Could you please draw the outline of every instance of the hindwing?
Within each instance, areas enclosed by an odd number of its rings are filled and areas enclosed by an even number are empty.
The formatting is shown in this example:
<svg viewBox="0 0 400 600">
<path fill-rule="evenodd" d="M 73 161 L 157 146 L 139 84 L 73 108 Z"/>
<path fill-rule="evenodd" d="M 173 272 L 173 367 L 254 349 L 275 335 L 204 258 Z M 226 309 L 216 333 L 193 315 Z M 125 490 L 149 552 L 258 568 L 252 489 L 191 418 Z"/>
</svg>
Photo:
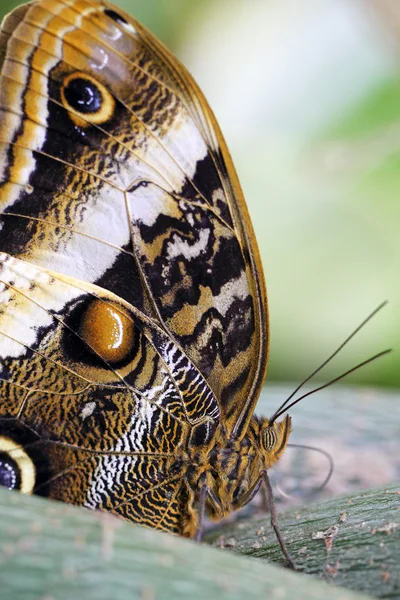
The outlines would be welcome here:
<svg viewBox="0 0 400 600">
<path fill-rule="evenodd" d="M 133 520 L 157 527 L 181 532 L 182 496 L 186 494 L 182 474 L 183 465 L 177 459 L 177 450 L 182 451 L 193 426 L 207 418 L 219 423 L 218 405 L 210 389 L 196 369 L 159 326 L 125 301 L 102 288 L 41 269 L 3 253 L 0 257 L 0 391 L 2 399 L 0 425 L 0 452 L 10 449 L 11 458 L 21 450 L 26 454 L 19 468 L 25 482 L 33 481 L 30 491 L 88 507 L 106 509 Z M 99 342 L 94 332 L 104 333 L 104 317 L 110 309 L 123 326 L 120 332 L 123 338 L 118 351 Z"/>
</svg>

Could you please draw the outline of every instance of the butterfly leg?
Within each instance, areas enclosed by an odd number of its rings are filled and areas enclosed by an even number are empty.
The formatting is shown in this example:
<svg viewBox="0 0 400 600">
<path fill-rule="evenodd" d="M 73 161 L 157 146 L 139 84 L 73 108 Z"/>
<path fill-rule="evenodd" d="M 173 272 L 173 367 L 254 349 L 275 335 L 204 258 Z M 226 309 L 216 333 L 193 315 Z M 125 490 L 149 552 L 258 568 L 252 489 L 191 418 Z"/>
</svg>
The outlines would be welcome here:
<svg viewBox="0 0 400 600">
<path fill-rule="evenodd" d="M 217 512 L 222 513 L 223 511 L 221 503 L 215 493 L 204 483 L 200 489 L 199 509 L 198 514 L 198 527 L 197 532 L 195 537 L 196 541 L 200 542 L 202 538 L 204 531 L 205 513 L 207 496 L 211 503 L 217 511 Z"/>
<path fill-rule="evenodd" d="M 270 482 L 266 469 L 262 474 L 265 485 L 266 495 L 271 517 L 271 525 L 274 530 L 280 546 L 281 550 L 289 564 L 292 569 L 297 570 L 296 564 L 289 553 L 282 535 L 279 525 L 278 521 L 278 517 L 274 500 L 272 488 Z"/>
<path fill-rule="evenodd" d="M 200 492 L 199 506 L 198 521 L 198 527 L 195 539 L 197 542 L 201 542 L 202 537 L 204 532 L 205 508 L 207 495 L 208 493 L 208 489 L 206 485 L 202 485 Z"/>
<path fill-rule="evenodd" d="M 265 487 L 261 487 L 260 491 L 261 501 L 260 506 L 258 510 L 262 511 L 263 513 L 268 512 L 269 508 L 267 493 Z"/>
</svg>

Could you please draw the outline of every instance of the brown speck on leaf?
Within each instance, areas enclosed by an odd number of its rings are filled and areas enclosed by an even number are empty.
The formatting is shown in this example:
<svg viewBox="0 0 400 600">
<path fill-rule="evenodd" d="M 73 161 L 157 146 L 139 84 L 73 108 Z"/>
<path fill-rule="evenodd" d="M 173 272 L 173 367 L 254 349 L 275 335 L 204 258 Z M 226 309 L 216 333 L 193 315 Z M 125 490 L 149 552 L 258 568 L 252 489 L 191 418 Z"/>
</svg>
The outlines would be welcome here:
<svg viewBox="0 0 400 600">
<path fill-rule="evenodd" d="M 223 535 L 219 536 L 214 545 L 220 548 L 224 548 L 235 547 L 237 542 L 235 538 L 234 537 L 226 538 Z"/>
<path fill-rule="evenodd" d="M 295 516 L 296 520 L 299 520 L 300 519 L 300 515 L 298 512 Z"/>
<path fill-rule="evenodd" d="M 326 573 L 333 577 L 335 577 L 337 574 L 340 566 L 340 562 L 338 561 L 336 561 L 335 565 L 330 565 L 328 562 L 325 566 L 325 569 Z"/>
<path fill-rule="evenodd" d="M 4 544 L 3 549 L 3 554 L 7 556 L 13 556 L 16 552 L 16 546 L 10 543 L 6 543 L 8 544 Z"/>
<path fill-rule="evenodd" d="M 339 517 L 339 522 L 344 523 L 347 519 L 347 514 L 346 512 L 342 512 Z"/>
<path fill-rule="evenodd" d="M 62 524 L 62 522 L 60 519 L 56 518 L 53 518 L 49 519 L 49 521 L 50 526 L 54 529 L 60 529 Z"/>
<path fill-rule="evenodd" d="M 390 578 L 390 573 L 386 571 L 384 571 L 381 575 L 382 581 L 385 582 L 389 580 Z"/>
<path fill-rule="evenodd" d="M 319 531 L 313 534 L 312 535 L 312 539 L 322 539 L 324 542 L 326 551 L 329 552 L 332 550 L 333 545 L 333 541 L 337 536 L 339 532 L 339 527 L 336 525 L 332 525 L 334 526 L 329 527 L 325 532 Z"/>
<path fill-rule="evenodd" d="M 28 552 L 33 550 L 35 546 L 35 542 L 34 538 L 30 537 L 23 537 L 18 543 L 18 548 L 24 552 Z"/>
<path fill-rule="evenodd" d="M 70 580 L 74 580 L 76 577 L 76 569 L 73 567 L 67 567 L 62 569 L 62 575 L 63 579 L 67 581 Z"/>
<path fill-rule="evenodd" d="M 234 593 L 237 592 L 236 586 L 234 582 L 233 583 L 232 578 L 230 578 L 225 574 L 218 573 L 216 574 L 215 575 L 215 582 L 218 587 L 229 595 Z"/>
<path fill-rule="evenodd" d="M 172 566 L 176 563 L 172 554 L 165 554 L 161 556 L 159 560 L 159 564 L 165 567 L 174 567 Z"/>
<path fill-rule="evenodd" d="M 86 540 L 85 536 L 81 533 L 78 533 L 74 539 L 74 545 L 76 549 L 80 549 L 84 548 L 86 544 Z"/>
<path fill-rule="evenodd" d="M 31 534 L 32 533 L 40 533 L 42 530 L 42 524 L 38 521 L 33 521 L 30 527 Z"/>
<path fill-rule="evenodd" d="M 102 529 L 101 548 L 101 555 L 104 561 L 109 561 L 112 559 L 114 547 L 114 542 L 115 532 L 116 528 L 120 526 L 121 521 L 113 515 L 108 513 L 99 513 L 101 520 Z"/>
<path fill-rule="evenodd" d="M 154 600 L 155 598 L 155 591 L 153 587 L 151 586 L 147 586 L 142 589 L 140 597 L 140 600 Z"/>
<path fill-rule="evenodd" d="M 54 506 L 50 505 L 51 506 L 46 507 L 45 513 L 49 516 L 56 514 L 57 514 L 57 511 Z"/>
<path fill-rule="evenodd" d="M 370 532 L 373 534 L 378 533 L 385 533 L 389 535 L 396 529 L 400 526 L 400 524 L 399 523 L 391 522 L 379 528 L 374 529 Z"/>
</svg>

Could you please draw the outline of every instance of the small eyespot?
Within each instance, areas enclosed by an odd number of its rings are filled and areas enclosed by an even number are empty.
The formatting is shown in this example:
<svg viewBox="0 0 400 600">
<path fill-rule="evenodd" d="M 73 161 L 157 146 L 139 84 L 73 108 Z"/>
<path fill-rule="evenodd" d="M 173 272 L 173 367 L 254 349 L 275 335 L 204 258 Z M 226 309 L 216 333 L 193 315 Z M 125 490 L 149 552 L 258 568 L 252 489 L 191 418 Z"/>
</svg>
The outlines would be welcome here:
<svg viewBox="0 0 400 600">
<path fill-rule="evenodd" d="M 27 494 L 32 494 L 35 485 L 36 475 L 36 469 L 32 460 L 25 451 L 22 446 L 18 444 L 10 438 L 4 436 L 0 436 L 0 485 L 6 487 L 11 490 L 15 489 Z"/>
<path fill-rule="evenodd" d="M 80 323 L 79 332 L 82 338 L 93 352 L 108 362 L 113 363 L 118 363 L 126 359 L 129 355 L 132 349 L 134 342 L 134 324 L 128 314 L 124 309 L 111 303 L 100 300 L 94 300 L 87 308 L 83 314 Z"/>
<path fill-rule="evenodd" d="M 115 100 L 112 95 L 105 86 L 90 75 L 81 72 L 77 72 L 69 75 L 64 79 L 61 90 L 61 100 L 64 106 L 69 112 L 70 117 L 73 122 L 80 127 L 87 127 L 91 124 L 102 124 L 110 120 L 114 113 L 115 105 Z"/>
<path fill-rule="evenodd" d="M 104 15 L 105 14 L 114 21 L 121 24 L 128 24 L 126 20 L 120 15 L 115 11 L 111 9 L 107 9 L 105 10 L 104 11 Z"/>
</svg>

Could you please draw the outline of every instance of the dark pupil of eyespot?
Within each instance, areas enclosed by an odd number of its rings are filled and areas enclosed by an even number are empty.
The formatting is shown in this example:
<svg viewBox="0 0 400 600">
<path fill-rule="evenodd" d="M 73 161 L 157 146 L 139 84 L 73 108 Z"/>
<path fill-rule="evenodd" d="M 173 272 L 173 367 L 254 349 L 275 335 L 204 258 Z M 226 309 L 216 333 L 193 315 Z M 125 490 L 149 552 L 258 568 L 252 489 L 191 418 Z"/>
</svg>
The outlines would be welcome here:
<svg viewBox="0 0 400 600">
<path fill-rule="evenodd" d="M 88 80 L 81 78 L 76 78 L 69 82 L 64 91 L 65 97 L 69 105 L 78 111 L 84 113 L 94 113 L 101 109 L 102 96 L 100 91 L 94 83 Z"/>
<path fill-rule="evenodd" d="M 0 486 L 3 486 L 11 490 L 15 488 L 17 483 L 17 475 L 13 461 L 8 461 L 7 459 L 1 458 L 0 461 Z"/>
<path fill-rule="evenodd" d="M 104 12 L 106 15 L 116 22 L 119 23 L 127 24 L 127 21 L 116 12 L 115 11 L 110 9 L 106 9 Z"/>
</svg>

